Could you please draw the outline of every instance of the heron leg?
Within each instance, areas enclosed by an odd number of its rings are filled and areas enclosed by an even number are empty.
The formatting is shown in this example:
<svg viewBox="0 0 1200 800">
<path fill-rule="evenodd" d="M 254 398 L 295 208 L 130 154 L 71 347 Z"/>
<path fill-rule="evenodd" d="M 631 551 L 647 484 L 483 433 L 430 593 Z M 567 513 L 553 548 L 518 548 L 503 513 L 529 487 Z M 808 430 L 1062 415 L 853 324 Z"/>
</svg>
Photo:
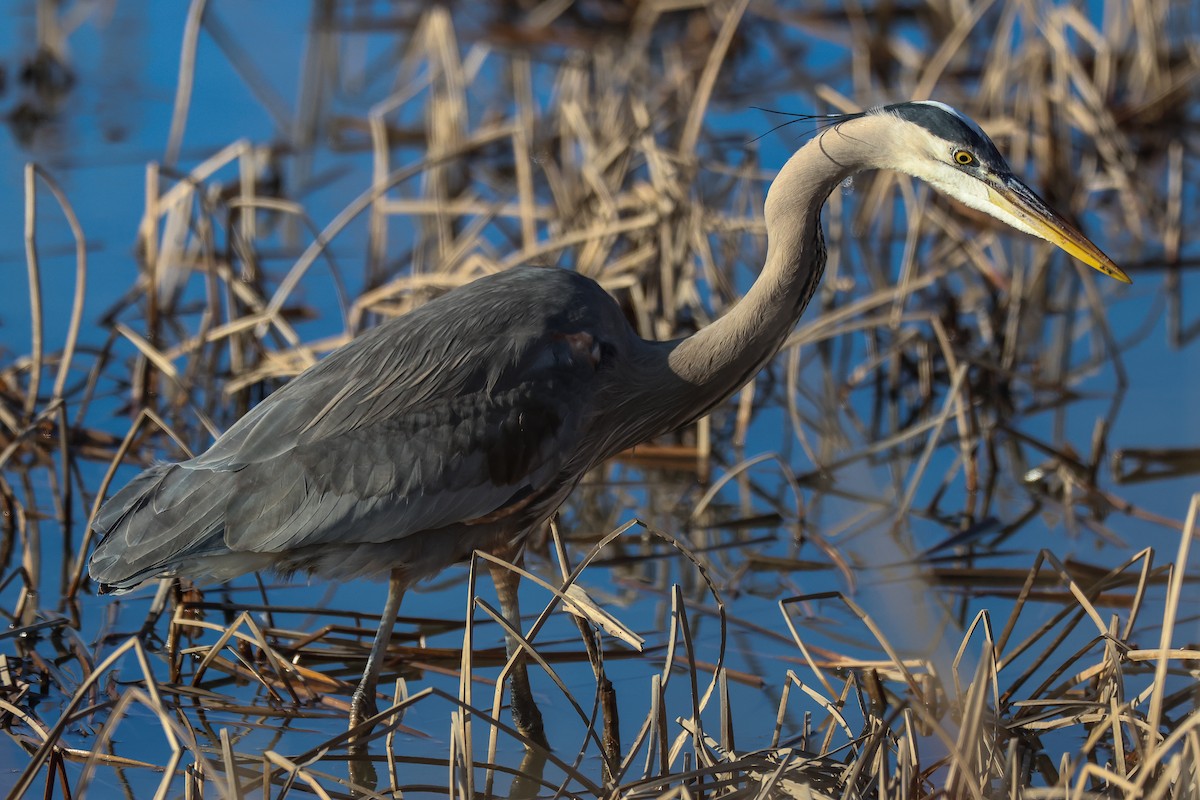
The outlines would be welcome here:
<svg viewBox="0 0 1200 800">
<path fill-rule="evenodd" d="M 399 570 L 392 570 L 389 581 L 388 597 L 381 615 L 380 624 L 361 680 L 353 694 L 349 718 L 349 727 L 353 729 L 366 719 L 377 713 L 376 696 L 376 687 L 406 585 Z"/>
<path fill-rule="evenodd" d="M 550 749 L 544 731 L 542 717 L 533 697 L 525 659 L 522 654 L 516 661 L 509 675 L 510 685 L 510 710 L 515 727 L 525 737 L 544 748 Z M 496 588 L 501 610 L 506 619 L 515 630 L 521 630 L 518 590 L 520 576 L 514 571 L 489 562 L 489 569 Z M 510 658 L 521 649 L 520 641 L 506 633 L 506 650 Z"/>
</svg>

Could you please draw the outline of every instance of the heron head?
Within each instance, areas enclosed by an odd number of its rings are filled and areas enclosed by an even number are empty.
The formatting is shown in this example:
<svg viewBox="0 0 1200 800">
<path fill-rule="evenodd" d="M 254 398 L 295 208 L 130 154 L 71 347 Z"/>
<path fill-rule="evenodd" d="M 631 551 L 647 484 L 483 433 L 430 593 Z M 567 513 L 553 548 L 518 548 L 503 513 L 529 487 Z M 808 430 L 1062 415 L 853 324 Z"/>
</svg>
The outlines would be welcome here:
<svg viewBox="0 0 1200 800">
<path fill-rule="evenodd" d="M 1087 265 L 1122 282 L 1131 283 L 1127 275 L 1094 244 L 1050 207 L 1031 189 L 1014 174 L 990 139 L 974 121 L 947 105 L 932 100 L 891 105 L 870 110 L 866 115 L 887 115 L 897 120 L 896 135 L 879 154 L 880 166 L 900 171 L 928 182 L 941 192 L 970 207 L 988 214 L 1014 228 L 1052 243 Z"/>
</svg>

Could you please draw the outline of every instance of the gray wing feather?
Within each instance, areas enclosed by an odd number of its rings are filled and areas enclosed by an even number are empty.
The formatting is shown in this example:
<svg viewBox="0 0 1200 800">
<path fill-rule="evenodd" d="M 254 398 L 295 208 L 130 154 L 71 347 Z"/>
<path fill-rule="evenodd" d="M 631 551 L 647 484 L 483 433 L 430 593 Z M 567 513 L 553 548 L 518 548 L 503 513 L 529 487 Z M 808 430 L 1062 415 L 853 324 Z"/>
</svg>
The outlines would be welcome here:
<svg viewBox="0 0 1200 800">
<path fill-rule="evenodd" d="M 448 405 L 385 419 L 330 438 L 298 445 L 287 455 L 239 469 L 237 496 L 228 504 L 225 539 L 230 549 L 275 553 L 319 543 L 383 542 L 483 516 L 500 508 L 523 488 L 540 489 L 553 480 L 579 440 L 581 414 L 562 414 L 561 400 L 540 397 L 550 382 L 531 379 L 505 395 L 470 395 Z"/>
<path fill-rule="evenodd" d="M 597 364 L 579 357 L 561 338 L 561 331 L 594 330 L 598 338 L 609 334 L 599 320 L 617 313 L 611 299 L 591 281 L 559 270 L 516 270 L 479 281 L 365 333 L 271 395 L 229 429 L 206 453 L 178 465 L 160 465 L 146 471 L 105 505 L 93 526 L 105 535 L 92 558 L 91 574 L 103 583 L 132 585 L 130 575 L 148 576 L 211 552 L 283 553 L 302 546 L 325 543 L 384 542 L 493 513 L 522 491 L 539 489 L 552 482 L 581 439 L 590 413 Z M 587 311 L 607 302 L 601 313 Z"/>
<path fill-rule="evenodd" d="M 224 517 L 224 505 L 230 491 L 230 474 L 208 474 L 204 480 L 195 480 L 193 473 L 175 464 L 159 464 L 145 471 L 108 502 L 96 516 L 92 526 L 104 536 L 92 557 L 89 567 L 92 577 L 103 584 L 139 583 L 180 552 L 195 553 L 219 545 Z"/>
</svg>

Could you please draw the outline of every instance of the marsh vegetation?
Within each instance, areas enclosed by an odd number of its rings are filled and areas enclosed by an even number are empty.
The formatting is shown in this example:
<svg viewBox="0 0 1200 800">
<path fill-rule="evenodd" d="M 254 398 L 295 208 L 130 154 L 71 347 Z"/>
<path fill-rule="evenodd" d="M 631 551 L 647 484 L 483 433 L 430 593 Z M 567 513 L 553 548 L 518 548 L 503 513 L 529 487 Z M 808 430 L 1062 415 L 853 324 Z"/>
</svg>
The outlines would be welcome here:
<svg viewBox="0 0 1200 800">
<path fill-rule="evenodd" d="M 737 0 L 390 3 L 316 0 L 308 6 L 193 1 L 186 7 L 80 3 L 30 2 L 14 18 L 0 98 L 12 135 L 3 155 L 7 281 L 0 375 L 0 637 L 0 786 L 13 797 L 882 797 L 1200 797 L 1194 477 L 1200 467 L 1195 294 L 1200 20 L 1191 4 L 1149 0 L 1055 6 L 1014 1 L 803 5 Z M 553 752 L 527 752 L 502 714 L 503 634 L 477 558 L 405 599 L 386 683 L 395 701 L 361 765 L 347 764 L 345 710 L 378 621 L 384 588 L 250 577 L 221 588 L 166 582 L 118 599 L 96 597 L 87 579 L 88 519 L 102 499 L 149 462 L 194 454 L 266 394 L 359 331 L 485 273 L 527 263 L 566 266 L 598 279 L 646 338 L 682 337 L 723 313 L 753 281 L 765 249 L 762 200 L 773 172 L 815 127 L 769 111 L 819 113 L 932 96 L 982 123 L 1018 171 L 1134 278 L 1128 289 L 891 173 L 862 176 L 831 198 L 824 215 L 830 265 L 816 299 L 772 367 L 700 424 L 616 458 L 587 479 L 525 558 L 524 625 Z M 154 92 L 162 64 L 172 64 L 168 98 Z M 121 58 L 153 40 L 152 57 Z"/>
</svg>

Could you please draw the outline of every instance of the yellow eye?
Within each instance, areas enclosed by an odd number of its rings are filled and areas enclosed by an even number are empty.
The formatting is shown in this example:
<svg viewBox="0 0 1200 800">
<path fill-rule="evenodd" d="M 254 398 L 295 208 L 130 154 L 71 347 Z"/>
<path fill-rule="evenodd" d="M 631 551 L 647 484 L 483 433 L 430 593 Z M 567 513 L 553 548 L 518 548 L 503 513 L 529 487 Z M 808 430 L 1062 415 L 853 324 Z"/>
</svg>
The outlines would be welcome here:
<svg viewBox="0 0 1200 800">
<path fill-rule="evenodd" d="M 965 150 L 958 150 L 952 155 L 957 163 L 964 166 L 973 164 L 975 161 L 975 157 L 969 152 Z"/>
</svg>

